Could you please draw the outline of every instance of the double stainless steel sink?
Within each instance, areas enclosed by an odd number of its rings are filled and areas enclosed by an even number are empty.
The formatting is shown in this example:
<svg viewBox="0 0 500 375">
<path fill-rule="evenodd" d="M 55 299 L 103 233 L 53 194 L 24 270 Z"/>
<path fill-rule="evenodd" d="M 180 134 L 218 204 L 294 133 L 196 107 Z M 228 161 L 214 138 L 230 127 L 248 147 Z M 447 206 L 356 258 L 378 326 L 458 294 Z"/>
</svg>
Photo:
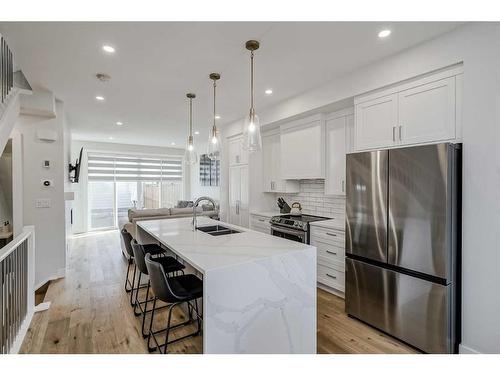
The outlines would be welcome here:
<svg viewBox="0 0 500 375">
<path fill-rule="evenodd" d="M 212 225 L 208 226 L 204 226 L 198 227 L 196 229 L 200 231 L 204 232 L 213 236 L 218 236 L 232 234 L 236 233 L 240 233 L 240 231 L 239 231 L 219 225 Z"/>
</svg>

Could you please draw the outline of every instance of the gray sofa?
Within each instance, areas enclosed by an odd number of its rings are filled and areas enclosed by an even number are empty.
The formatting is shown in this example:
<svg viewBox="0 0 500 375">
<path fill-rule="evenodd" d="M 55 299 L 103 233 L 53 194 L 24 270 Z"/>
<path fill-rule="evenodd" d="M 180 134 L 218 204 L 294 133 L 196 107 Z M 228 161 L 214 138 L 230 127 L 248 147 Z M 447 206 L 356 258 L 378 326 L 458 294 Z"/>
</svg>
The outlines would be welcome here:
<svg viewBox="0 0 500 375">
<path fill-rule="evenodd" d="M 193 217 L 193 207 L 186 207 L 184 208 L 170 208 L 148 209 L 129 209 L 128 216 L 129 221 L 123 225 L 123 228 L 135 238 L 136 228 L 137 222 L 144 220 L 151 220 L 168 219 L 186 217 Z M 212 207 L 202 206 L 204 207 L 197 207 L 196 210 L 197 215 L 210 217 L 214 218 L 218 218 L 218 211 L 212 209 Z"/>
</svg>

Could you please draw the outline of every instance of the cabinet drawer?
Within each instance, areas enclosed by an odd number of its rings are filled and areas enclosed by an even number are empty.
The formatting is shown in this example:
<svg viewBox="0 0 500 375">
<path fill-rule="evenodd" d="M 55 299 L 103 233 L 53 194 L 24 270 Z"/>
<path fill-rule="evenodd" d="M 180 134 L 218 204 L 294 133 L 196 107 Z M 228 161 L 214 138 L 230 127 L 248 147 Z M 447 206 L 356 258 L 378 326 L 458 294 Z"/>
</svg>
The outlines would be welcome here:
<svg viewBox="0 0 500 375">
<path fill-rule="evenodd" d="M 269 234 L 270 234 L 271 231 L 270 226 L 266 226 L 257 224 L 255 223 L 251 223 L 250 226 L 251 229 L 262 233 Z"/>
<path fill-rule="evenodd" d="M 343 292 L 345 291 L 345 275 L 344 271 L 337 268 L 333 266 L 331 267 L 320 264 L 318 264 L 317 269 L 317 276 L 318 282 Z"/>
<path fill-rule="evenodd" d="M 257 215 L 251 215 L 250 220 L 250 228 L 252 229 L 263 233 L 270 234 L 270 218 L 268 217 Z"/>
<path fill-rule="evenodd" d="M 271 227 L 270 226 L 270 218 L 268 217 L 256 215 L 251 215 L 250 219 L 252 223 L 254 223 L 258 225 L 263 225 Z"/>
<path fill-rule="evenodd" d="M 325 242 L 334 246 L 338 246 L 345 247 L 345 236 L 344 231 L 333 229 L 329 229 L 317 227 L 311 227 L 311 241 L 322 240 L 320 241 Z"/>
<path fill-rule="evenodd" d="M 333 263 L 338 265 L 343 268 L 345 260 L 345 248 L 343 244 L 340 246 L 332 245 L 321 240 L 313 240 L 310 244 L 317 247 L 317 254 L 319 263 L 325 263 L 329 264 Z"/>
</svg>

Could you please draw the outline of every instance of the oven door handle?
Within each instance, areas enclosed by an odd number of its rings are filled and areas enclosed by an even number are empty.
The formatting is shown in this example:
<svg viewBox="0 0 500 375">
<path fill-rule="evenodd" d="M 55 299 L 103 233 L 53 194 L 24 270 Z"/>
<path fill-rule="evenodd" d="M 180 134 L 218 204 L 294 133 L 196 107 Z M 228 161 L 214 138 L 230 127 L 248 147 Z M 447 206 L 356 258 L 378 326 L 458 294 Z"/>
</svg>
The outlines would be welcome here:
<svg viewBox="0 0 500 375">
<path fill-rule="evenodd" d="M 272 231 L 282 232 L 282 233 L 299 236 L 299 237 L 304 238 L 306 237 L 306 233 L 304 231 L 288 229 L 285 228 L 280 226 L 271 226 Z"/>
</svg>

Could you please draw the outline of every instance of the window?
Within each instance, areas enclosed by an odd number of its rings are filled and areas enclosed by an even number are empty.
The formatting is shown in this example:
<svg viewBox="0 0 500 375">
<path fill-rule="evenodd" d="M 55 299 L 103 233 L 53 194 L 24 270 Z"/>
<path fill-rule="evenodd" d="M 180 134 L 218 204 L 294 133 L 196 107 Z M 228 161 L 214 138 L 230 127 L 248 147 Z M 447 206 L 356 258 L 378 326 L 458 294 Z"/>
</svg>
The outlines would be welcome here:
<svg viewBox="0 0 500 375">
<path fill-rule="evenodd" d="M 178 157 L 159 158 L 113 155 L 101 153 L 88 153 L 89 205 L 89 230 L 120 227 L 128 220 L 128 209 L 133 207 L 142 208 L 149 208 L 172 207 L 183 197 L 183 181 L 182 158 Z"/>
</svg>

